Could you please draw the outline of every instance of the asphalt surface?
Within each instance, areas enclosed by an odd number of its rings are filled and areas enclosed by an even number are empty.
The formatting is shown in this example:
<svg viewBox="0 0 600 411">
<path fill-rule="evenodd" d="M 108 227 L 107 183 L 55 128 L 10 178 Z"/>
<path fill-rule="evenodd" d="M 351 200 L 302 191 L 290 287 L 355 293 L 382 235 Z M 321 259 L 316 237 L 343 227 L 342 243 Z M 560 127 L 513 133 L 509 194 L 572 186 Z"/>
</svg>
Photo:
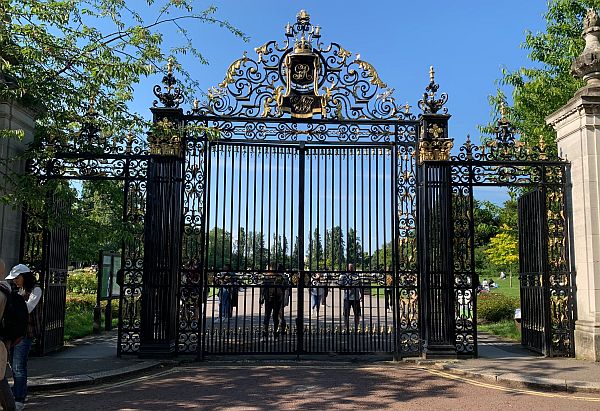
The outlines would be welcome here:
<svg viewBox="0 0 600 411">
<path fill-rule="evenodd" d="M 30 396 L 26 410 L 145 410 L 208 409 L 212 410 L 231 409 L 259 410 L 266 409 L 391 409 L 466 410 L 547 410 L 551 409 L 600 410 L 600 394 L 591 394 L 538 391 L 529 389 L 514 389 L 454 375 L 445 372 L 410 365 L 362 364 L 342 364 L 320 363 L 307 365 L 276 365 L 208 364 L 172 368 L 132 379 L 96 386 L 55 393 L 41 393 Z"/>
</svg>

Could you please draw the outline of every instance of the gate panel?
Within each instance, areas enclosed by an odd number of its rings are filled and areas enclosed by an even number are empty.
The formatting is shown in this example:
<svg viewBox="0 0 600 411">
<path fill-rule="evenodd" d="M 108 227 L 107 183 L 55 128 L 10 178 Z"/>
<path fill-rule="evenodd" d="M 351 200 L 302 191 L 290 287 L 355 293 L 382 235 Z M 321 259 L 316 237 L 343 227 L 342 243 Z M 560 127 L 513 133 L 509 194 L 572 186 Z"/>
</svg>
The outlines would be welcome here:
<svg viewBox="0 0 600 411">
<path fill-rule="evenodd" d="M 396 270 L 393 283 L 394 300 L 397 304 L 394 310 L 396 333 L 396 357 L 402 357 L 419 355 L 421 351 L 421 344 L 419 322 L 419 300 L 416 227 L 417 223 L 416 176 L 416 150 L 413 144 L 399 144 L 394 148 L 395 168 L 395 200 L 394 205 L 398 218 L 394 219 L 395 231 L 392 241 L 397 252 L 391 255 L 395 260 L 394 266 Z M 404 134 L 405 138 L 409 136 Z"/>
<path fill-rule="evenodd" d="M 452 190 L 453 251 L 454 292 L 455 304 L 456 349 L 459 356 L 466 356 L 477 355 L 476 310 L 476 289 L 478 281 L 478 275 L 475 270 L 474 242 L 473 197 L 472 187 L 457 185 L 453 185 Z M 453 179 L 459 171 L 453 168 Z"/>
<path fill-rule="evenodd" d="M 204 261 L 207 283 L 201 298 L 206 300 L 202 352 L 208 354 L 251 353 L 393 353 L 397 351 L 403 356 L 419 354 L 414 206 L 415 196 L 413 161 L 409 147 L 403 147 L 401 156 L 393 144 L 331 147 L 299 143 L 289 144 L 247 143 L 221 141 L 210 146 L 207 168 L 209 174 L 206 191 L 208 196 Z M 180 320 L 180 326 L 189 326 L 189 322 Z M 185 318 L 194 317 L 188 308 Z M 191 288 L 183 287 L 182 294 Z"/>
<path fill-rule="evenodd" d="M 307 148 L 306 172 L 305 224 L 306 230 L 306 273 L 309 283 L 303 316 L 305 325 L 304 347 L 307 353 L 393 353 L 395 348 L 394 303 L 395 258 L 393 238 L 395 213 L 392 206 L 395 193 L 393 179 L 395 164 L 392 145 L 377 147 Z"/>
<path fill-rule="evenodd" d="M 40 355 L 62 348 L 64 343 L 64 329 L 68 264 L 68 251 L 69 239 L 68 218 L 70 207 L 70 202 L 55 195 L 46 200 L 50 218 L 48 222 L 50 226 L 46 231 L 44 241 L 45 264 L 40 281 L 43 285 L 43 328 L 40 343 Z"/>
<path fill-rule="evenodd" d="M 548 272 L 546 264 L 547 240 L 547 226 L 545 204 L 545 196 L 541 190 L 535 190 L 519 198 L 518 203 L 519 225 L 519 254 L 521 298 L 521 316 L 522 344 L 532 350 L 545 355 L 549 354 L 549 340 L 550 336 L 549 315 L 547 292 Z"/>
<path fill-rule="evenodd" d="M 300 242 L 298 235 L 298 215 L 299 159 L 297 146 L 250 143 L 231 144 L 221 142 L 210 146 L 209 173 L 207 193 L 210 199 L 206 220 L 204 261 L 207 283 L 203 296 L 206 300 L 203 351 L 208 354 L 247 353 L 295 353 L 298 329 L 296 325 L 297 297 L 300 276 L 298 270 Z"/>
<path fill-rule="evenodd" d="M 201 328 L 202 312 L 203 305 L 206 301 L 201 292 L 203 276 L 204 236 L 206 183 L 207 143 L 205 139 L 189 139 L 186 144 L 185 180 L 184 187 L 183 216 L 184 221 L 181 256 L 181 274 L 179 291 L 178 336 L 177 353 L 197 353 L 199 349 L 199 333 Z"/>
<path fill-rule="evenodd" d="M 146 184 L 144 180 L 124 180 L 124 226 L 125 234 L 123 242 L 123 253 L 121 270 L 117 277 L 118 282 L 121 287 L 119 306 L 119 316 L 118 355 L 135 353 L 139 352 L 140 340 L 141 312 L 141 299 L 143 284 L 144 234 L 144 222 L 146 198 Z M 146 164 L 140 164 L 140 169 Z"/>
</svg>

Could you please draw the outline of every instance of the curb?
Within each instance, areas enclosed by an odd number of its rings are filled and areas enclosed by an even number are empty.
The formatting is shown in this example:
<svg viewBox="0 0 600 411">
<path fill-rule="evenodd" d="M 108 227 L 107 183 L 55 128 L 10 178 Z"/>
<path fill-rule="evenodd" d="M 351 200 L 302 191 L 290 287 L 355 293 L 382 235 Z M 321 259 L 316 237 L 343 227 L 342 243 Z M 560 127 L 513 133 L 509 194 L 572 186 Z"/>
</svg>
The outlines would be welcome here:
<svg viewBox="0 0 600 411">
<path fill-rule="evenodd" d="M 161 368 L 168 365 L 164 363 L 155 361 L 145 361 L 139 363 L 113 370 L 62 377 L 40 378 L 30 378 L 28 382 L 28 391 L 34 393 L 45 391 L 64 389 L 82 386 L 98 384 L 106 382 L 110 380 L 120 379 L 149 371 L 157 368 Z"/>
<path fill-rule="evenodd" d="M 513 388 L 541 388 L 553 391 L 592 393 L 600 393 L 600 383 L 596 382 L 572 381 L 540 377 L 532 377 L 514 373 L 484 373 L 474 370 L 460 368 L 453 364 L 443 363 L 435 363 L 433 368 L 451 373 L 457 375 L 477 379 L 484 382 L 497 384 Z"/>
</svg>

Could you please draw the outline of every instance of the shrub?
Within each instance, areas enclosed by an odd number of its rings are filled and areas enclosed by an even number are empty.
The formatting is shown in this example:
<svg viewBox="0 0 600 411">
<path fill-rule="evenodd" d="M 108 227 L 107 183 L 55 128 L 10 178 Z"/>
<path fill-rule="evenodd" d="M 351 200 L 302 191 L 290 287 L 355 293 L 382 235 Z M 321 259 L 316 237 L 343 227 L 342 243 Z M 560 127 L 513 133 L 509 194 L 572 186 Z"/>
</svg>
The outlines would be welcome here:
<svg viewBox="0 0 600 411">
<path fill-rule="evenodd" d="M 67 293 L 66 304 L 66 313 L 77 311 L 86 311 L 93 312 L 93 309 L 96 304 L 96 296 L 92 294 L 81 294 Z"/>
<path fill-rule="evenodd" d="M 504 320 L 510 320 L 514 318 L 514 310 L 519 307 L 519 298 L 510 297 L 499 293 L 480 293 L 477 298 L 477 309 L 478 317 L 481 321 L 488 322 L 498 322 Z"/>
<path fill-rule="evenodd" d="M 91 294 L 79 294 L 67 293 L 66 302 L 66 310 L 67 314 L 75 312 L 86 312 L 93 313 L 93 310 L 96 304 L 96 296 Z M 113 299 L 111 308 L 113 313 L 113 318 L 117 318 L 118 314 L 119 299 Z M 101 304 L 102 311 L 102 315 L 104 315 L 104 310 L 107 303 L 106 301 L 102 301 Z"/>
<path fill-rule="evenodd" d="M 68 293 L 66 299 L 65 331 L 64 340 L 66 341 L 92 334 L 93 328 L 94 308 L 96 304 L 96 296 L 92 294 L 78 294 Z M 118 326 L 118 307 L 119 301 L 117 299 L 112 301 L 112 310 L 113 326 Z M 102 312 L 101 327 L 104 330 L 105 312 L 106 302 L 102 300 L 101 305 Z"/>
<path fill-rule="evenodd" d="M 67 291 L 72 293 L 85 294 L 95 294 L 97 290 L 98 279 L 97 278 L 97 271 L 93 269 L 89 268 L 70 271 L 67 280 Z"/>
</svg>

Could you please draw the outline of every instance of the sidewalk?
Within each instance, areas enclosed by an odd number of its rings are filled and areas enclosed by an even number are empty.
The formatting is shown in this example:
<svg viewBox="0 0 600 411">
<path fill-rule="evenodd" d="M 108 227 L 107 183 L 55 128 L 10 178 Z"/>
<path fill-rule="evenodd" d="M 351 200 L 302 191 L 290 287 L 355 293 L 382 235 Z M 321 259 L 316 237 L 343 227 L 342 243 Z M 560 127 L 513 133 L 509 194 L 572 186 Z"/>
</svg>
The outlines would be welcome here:
<svg viewBox="0 0 600 411">
<path fill-rule="evenodd" d="M 83 338 L 72 342 L 59 352 L 51 353 L 44 357 L 30 357 L 28 361 L 28 386 L 30 391 L 34 392 L 44 390 L 64 388 L 79 385 L 98 383 L 116 377 L 121 377 L 151 369 L 159 366 L 161 362 L 148 360 L 141 360 L 134 356 L 125 356 L 119 359 L 116 354 L 117 340 L 116 330 L 102 334 Z"/>
<path fill-rule="evenodd" d="M 476 378 L 484 382 L 520 388 L 524 387 L 541 388 L 564 391 L 600 392 L 600 363 L 567 358 L 544 358 L 522 347 L 518 342 L 504 341 L 497 337 L 491 335 L 479 334 L 478 348 L 479 352 L 479 358 L 437 364 L 437 367 L 450 372 Z"/>
<path fill-rule="evenodd" d="M 479 334 L 479 358 L 466 360 L 433 362 L 414 359 L 406 362 L 432 367 L 488 383 L 522 388 L 529 387 L 550 390 L 591 392 L 600 393 L 600 363 L 564 358 L 546 358 L 536 355 L 522 347 L 519 343 L 504 341 L 495 336 Z M 30 357 L 29 362 L 29 387 L 32 392 L 45 390 L 66 388 L 80 385 L 100 383 L 116 377 L 123 377 L 157 368 L 161 365 L 161 361 L 141 360 L 134 356 L 116 357 L 117 336 L 115 331 L 77 340 L 59 352 L 50 354 L 45 357 Z M 273 364 L 273 361 L 246 357 L 244 360 L 256 361 L 258 363 Z M 381 362 L 382 366 L 402 367 L 404 363 Z M 317 368 L 322 361 L 312 359 L 305 362 L 305 367 L 311 363 Z M 241 358 L 231 357 L 233 364 Z M 288 366 L 296 361 L 285 361 Z M 353 361 L 348 366 L 358 365 Z"/>
</svg>

